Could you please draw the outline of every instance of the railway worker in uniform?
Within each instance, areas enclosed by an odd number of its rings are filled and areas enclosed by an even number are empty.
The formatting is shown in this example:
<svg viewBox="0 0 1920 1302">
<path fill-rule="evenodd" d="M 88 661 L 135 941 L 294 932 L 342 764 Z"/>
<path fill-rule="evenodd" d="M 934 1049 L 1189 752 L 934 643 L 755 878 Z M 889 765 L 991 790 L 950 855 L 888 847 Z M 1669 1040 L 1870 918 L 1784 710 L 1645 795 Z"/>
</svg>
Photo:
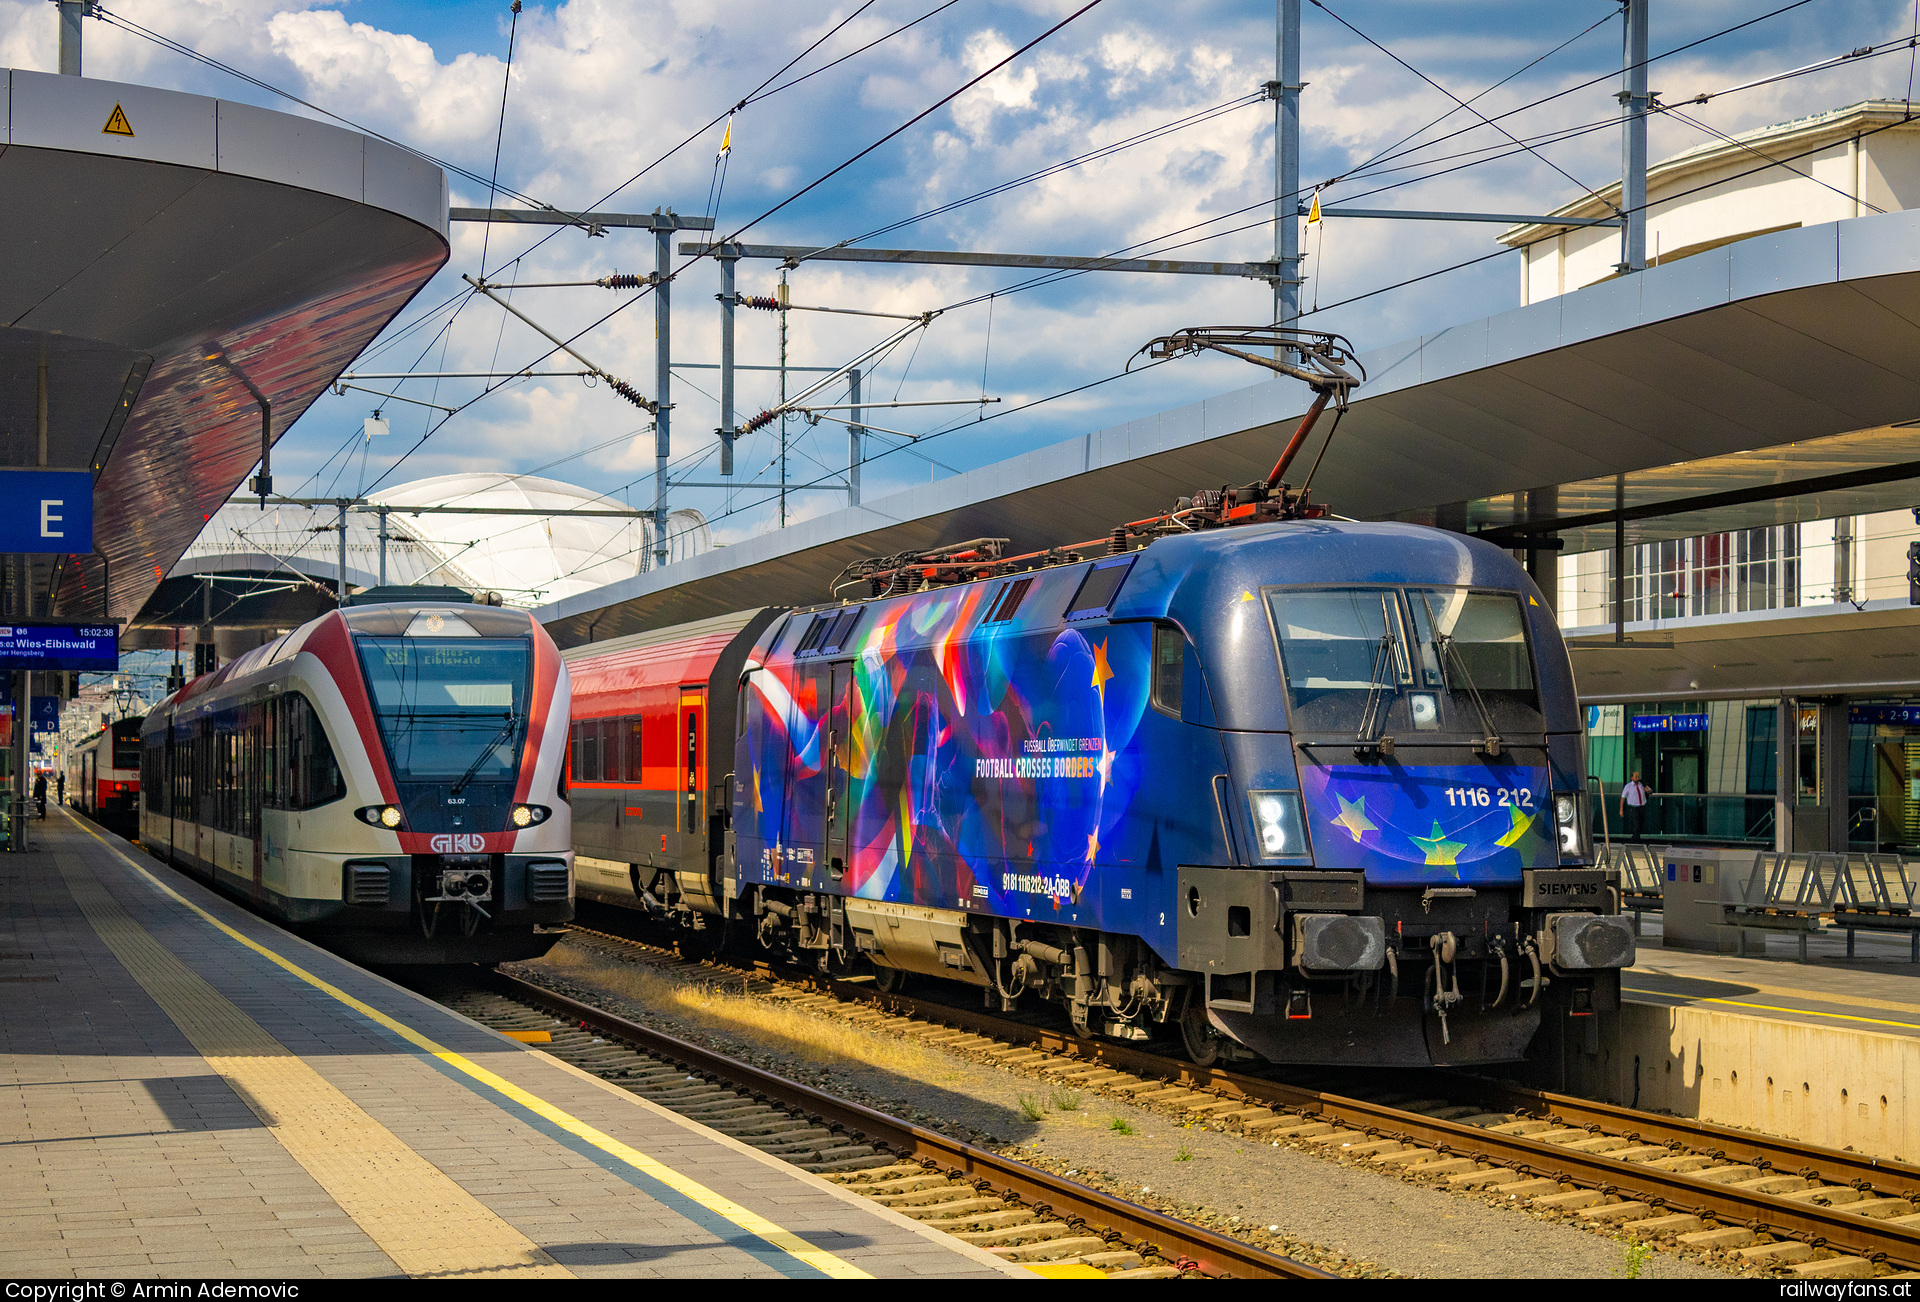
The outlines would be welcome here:
<svg viewBox="0 0 1920 1302">
<path fill-rule="evenodd" d="M 46 804 L 46 798 L 48 783 L 46 770 L 41 770 L 36 773 L 33 789 L 33 798 L 40 818 L 44 819 L 47 813 Z"/>
<path fill-rule="evenodd" d="M 1645 815 L 1650 792 L 1641 779 L 1640 770 L 1634 770 L 1628 783 L 1623 786 L 1620 801 L 1620 811 L 1625 831 L 1629 838 L 1636 841 L 1641 839 L 1644 826 Z"/>
</svg>

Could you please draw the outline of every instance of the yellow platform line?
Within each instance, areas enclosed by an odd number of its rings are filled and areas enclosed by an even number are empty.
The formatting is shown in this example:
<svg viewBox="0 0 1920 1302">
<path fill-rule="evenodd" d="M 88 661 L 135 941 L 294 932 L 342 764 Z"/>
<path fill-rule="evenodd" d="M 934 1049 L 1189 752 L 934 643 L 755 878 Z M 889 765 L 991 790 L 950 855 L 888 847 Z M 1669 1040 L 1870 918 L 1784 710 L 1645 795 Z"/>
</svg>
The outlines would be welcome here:
<svg viewBox="0 0 1920 1302">
<path fill-rule="evenodd" d="M 101 940 L 193 1045 L 213 1071 L 225 1079 L 286 1151 L 401 1270 L 411 1277 L 573 1278 L 572 1274 L 367 1113 L 152 937 L 85 867 L 62 861 L 59 866 L 73 900 Z"/>
<path fill-rule="evenodd" d="M 1696 996 L 1664 991 L 1627 987 L 1622 985 L 1623 993 L 1647 995 L 1693 1003 L 1706 1003 L 1764 1011 L 1855 1022 L 1867 1024 L 1920 1030 L 1920 1023 L 1903 1022 L 1807 1009 L 1774 1006 L 1716 997 Z"/>
<path fill-rule="evenodd" d="M 1671 980 L 1742 986 L 1756 994 L 1768 996 L 1801 998 L 1820 1002 L 1843 1003 L 1886 1011 L 1920 1014 L 1920 1000 L 1898 1001 L 1798 987 L 1779 987 L 1731 976 L 1713 977 L 1695 976 L 1675 971 L 1646 967 L 1631 970 L 1640 975 Z"/>
<path fill-rule="evenodd" d="M 74 820 L 108 850 L 165 895 L 192 911 L 220 932 L 427 1053 L 605 1153 L 831 1277 L 846 1279 L 872 1278 L 867 1272 L 816 1246 L 779 1225 L 588 1124 L 342 990 L 235 929 L 175 891 L 148 870 L 124 854 L 92 828 Z"/>
</svg>

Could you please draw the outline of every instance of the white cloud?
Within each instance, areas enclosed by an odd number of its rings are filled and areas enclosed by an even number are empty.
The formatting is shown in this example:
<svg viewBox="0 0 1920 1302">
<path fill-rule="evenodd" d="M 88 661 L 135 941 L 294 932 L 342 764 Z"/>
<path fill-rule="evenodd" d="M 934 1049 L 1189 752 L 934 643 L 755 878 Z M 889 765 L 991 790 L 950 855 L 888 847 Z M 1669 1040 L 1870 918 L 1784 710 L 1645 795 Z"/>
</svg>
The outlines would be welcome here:
<svg viewBox="0 0 1920 1302">
<path fill-rule="evenodd" d="M 1111 0 L 746 236 L 754 242 L 826 246 L 1258 89 L 1273 76 L 1271 12 L 1198 1 L 1175 12 L 1146 0 Z M 857 7 L 847 0 L 800 15 L 772 0 L 675 0 L 646 7 L 610 0 L 528 5 L 520 17 L 500 174 L 509 186 L 561 207 L 585 206 L 648 167 L 607 208 L 703 210 L 720 129 L 658 161 Z M 389 31 L 352 5 L 276 0 L 119 0 L 133 20 L 483 175 L 492 166 L 505 54 L 505 31 L 491 22 L 455 30 L 424 7 Z M 1140 244 L 1191 259 L 1259 259 L 1272 249 L 1258 204 L 1272 198 L 1272 107 L 1263 102 L 870 241 L 880 246 L 1096 254 Z M 1012 406 L 1112 375 L 1147 338 L 1196 322 L 1265 320 L 1272 301 L 1264 283 L 1235 278 L 1095 274 L 995 298 L 988 360 L 986 304 L 954 309 L 874 370 L 869 399 L 971 398 L 986 386 Z M 1070 13 L 1071 0 L 960 6 L 737 116 L 722 227 L 776 204 Z M 546 474 L 650 500 L 653 449 L 645 415 L 598 388 L 559 378 L 517 382 L 465 410 L 395 472 L 401 480 L 458 469 L 529 469 L 592 448 Z M 1308 181 L 1338 175 L 1449 109 L 1445 97 L 1310 11 L 1302 108 Z M 1503 5 L 1455 4 L 1380 11 L 1374 35 L 1463 97 L 1480 90 L 1592 20 L 1543 12 L 1522 26 Z M 1171 365 L 921 445 L 919 453 L 961 468 L 1261 378 L 1229 361 Z M 1659 64 L 1654 83 L 1675 98 L 1906 32 L 1911 0 L 1832 0 L 1818 16 L 1791 15 Z M 1353 221 L 1308 240 L 1306 301 L 1330 302 L 1493 250 L 1490 228 Z M 1560 203 L 1575 185 L 1525 153 L 1459 172 L 1439 158 L 1499 139 L 1483 127 L 1417 154 L 1429 164 L 1341 183 L 1330 199 L 1390 186 L 1367 204 L 1517 211 Z M 450 296 L 487 244 L 489 271 L 516 280 L 575 280 L 653 268 L 653 241 L 632 231 L 589 240 L 576 231 L 455 228 L 452 265 L 405 319 Z M 789 274 L 796 302 L 918 313 L 1032 280 L 1022 271 L 808 262 Z M 1327 314 L 1363 348 L 1512 305 L 1516 275 L 1499 260 Z M 1520 135 L 1610 118 L 1619 33 L 1612 23 L 1475 104 L 1493 116 L 1600 76 L 1599 82 L 1511 118 Z M 378 369 L 493 370 L 529 366 L 551 350 L 535 334 L 481 301 L 380 351 Z M 1905 94 L 1906 61 L 1891 57 L 1717 101 L 1698 116 L 1730 132 L 1877 94 Z M 88 25 L 88 74 L 291 107 L 100 22 Z M 372 399 L 323 397 L 275 453 L 282 474 L 318 473 L 314 489 L 352 488 L 359 474 L 354 432 Z M 643 300 L 582 336 L 580 349 L 645 392 L 653 392 L 653 305 Z M 787 354 L 796 365 L 836 365 L 895 326 L 881 319 L 792 313 Z M 703 263 L 674 286 L 675 357 L 708 364 L 718 356 L 717 272 Z M 672 448 L 690 462 L 714 446 L 716 373 L 690 368 L 676 381 Z M 41 0 L 0 0 L 0 60 L 45 68 L 54 57 L 52 6 Z M 566 337 L 634 295 L 584 288 L 518 291 L 514 303 Z M 818 67 L 931 7 L 881 0 L 787 76 Z M 1752 6 L 1718 0 L 1656 14 L 1656 49 L 1750 18 Z M 1580 180 L 1603 185 L 1618 173 L 1618 137 L 1611 127 L 1546 150 Z M 817 479 L 844 457 L 845 429 L 797 423 L 789 459 L 794 478 Z M 944 472 L 903 451 L 866 468 L 867 495 Z M 740 361 L 765 366 L 779 357 L 775 318 L 739 313 Z M 968 408 L 896 409 L 878 424 L 921 432 L 972 417 Z M 740 373 L 738 419 L 775 399 L 773 374 Z M 478 382 L 412 382 L 402 391 L 451 405 L 476 396 Z M 1700 142 L 1699 131 L 1667 119 L 1654 124 L 1655 156 Z M 766 431 L 741 446 L 741 476 L 771 464 L 778 448 Z M 741 291 L 771 294 L 778 267 L 758 260 L 739 267 Z M 426 417 L 393 409 L 396 449 L 417 441 Z M 716 531 L 723 540 L 766 525 L 765 509 L 728 518 Z M 456 177 L 456 203 L 482 201 L 485 187 Z M 1256 210 L 1157 242 L 1156 238 L 1251 205 Z M 721 511 L 722 494 L 687 491 L 684 501 Z M 829 510 L 831 494 L 805 493 L 798 512 Z M 1471 121 L 1457 112 L 1428 141 Z"/>
</svg>

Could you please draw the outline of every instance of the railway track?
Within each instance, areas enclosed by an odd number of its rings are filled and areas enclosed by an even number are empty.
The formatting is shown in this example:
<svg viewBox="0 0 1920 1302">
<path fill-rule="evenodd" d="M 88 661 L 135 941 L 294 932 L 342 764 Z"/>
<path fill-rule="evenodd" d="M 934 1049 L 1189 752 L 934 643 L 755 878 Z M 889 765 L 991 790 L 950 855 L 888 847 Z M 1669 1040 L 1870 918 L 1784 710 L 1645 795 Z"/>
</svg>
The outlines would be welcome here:
<svg viewBox="0 0 1920 1302">
<path fill-rule="evenodd" d="M 1201 1228 L 787 1079 L 511 976 L 496 974 L 487 988 L 436 995 L 445 1004 L 488 1026 L 530 1041 L 641 1096 L 778 1156 L 1016 1263 L 1054 1271 L 1077 1266 L 1115 1278 L 1333 1278 L 1326 1272 Z"/>
<path fill-rule="evenodd" d="M 1861 1278 L 1920 1269 L 1920 1166 L 1478 1078 L 1437 1072 L 1400 1074 L 1395 1083 L 1420 1092 L 1368 1097 L 1279 1081 L 1216 1066 L 1210 1068 L 1122 1043 L 1081 1041 L 1068 1032 L 768 965 L 682 959 L 671 950 L 611 933 L 575 928 L 597 942 L 641 951 L 655 965 L 756 973 L 800 1006 L 841 1010 L 852 1003 L 926 1034 L 929 1025 L 946 1028 L 950 1047 L 975 1049 L 1002 1064 L 1267 1140 L 1296 1142 L 1459 1189 L 1479 1192 L 1634 1236 L 1722 1254 L 1732 1262 L 1804 1278 Z"/>
</svg>

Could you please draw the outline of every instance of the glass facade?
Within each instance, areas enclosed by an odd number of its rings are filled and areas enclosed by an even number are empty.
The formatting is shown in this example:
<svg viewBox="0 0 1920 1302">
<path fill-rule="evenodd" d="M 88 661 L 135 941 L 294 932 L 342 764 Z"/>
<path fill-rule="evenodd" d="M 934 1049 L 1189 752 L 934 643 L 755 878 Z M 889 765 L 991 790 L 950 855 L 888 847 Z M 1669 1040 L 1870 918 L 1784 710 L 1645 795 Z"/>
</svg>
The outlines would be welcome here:
<svg viewBox="0 0 1920 1302">
<path fill-rule="evenodd" d="M 1798 524 L 1656 542 L 1628 548 L 1625 554 L 1626 621 L 1638 621 L 1796 607 L 1801 599 L 1801 550 Z M 1618 582 L 1612 552 L 1604 553 L 1609 611 Z"/>
<path fill-rule="evenodd" d="M 1587 707 L 1585 720 L 1590 770 L 1605 793 L 1605 815 L 1613 836 L 1622 832 L 1621 788 L 1636 770 L 1650 793 L 1641 836 L 1651 840 L 1763 846 L 1774 845 L 1778 706 L 1770 700 L 1676 701 Z M 1920 850 L 1920 700 L 1852 701 L 1846 726 L 1848 841 L 1853 850 Z M 1818 711 L 1810 706 L 1798 709 L 1794 795 L 1796 805 L 1829 805 L 1843 794 L 1821 790 L 1821 745 Z"/>
</svg>

